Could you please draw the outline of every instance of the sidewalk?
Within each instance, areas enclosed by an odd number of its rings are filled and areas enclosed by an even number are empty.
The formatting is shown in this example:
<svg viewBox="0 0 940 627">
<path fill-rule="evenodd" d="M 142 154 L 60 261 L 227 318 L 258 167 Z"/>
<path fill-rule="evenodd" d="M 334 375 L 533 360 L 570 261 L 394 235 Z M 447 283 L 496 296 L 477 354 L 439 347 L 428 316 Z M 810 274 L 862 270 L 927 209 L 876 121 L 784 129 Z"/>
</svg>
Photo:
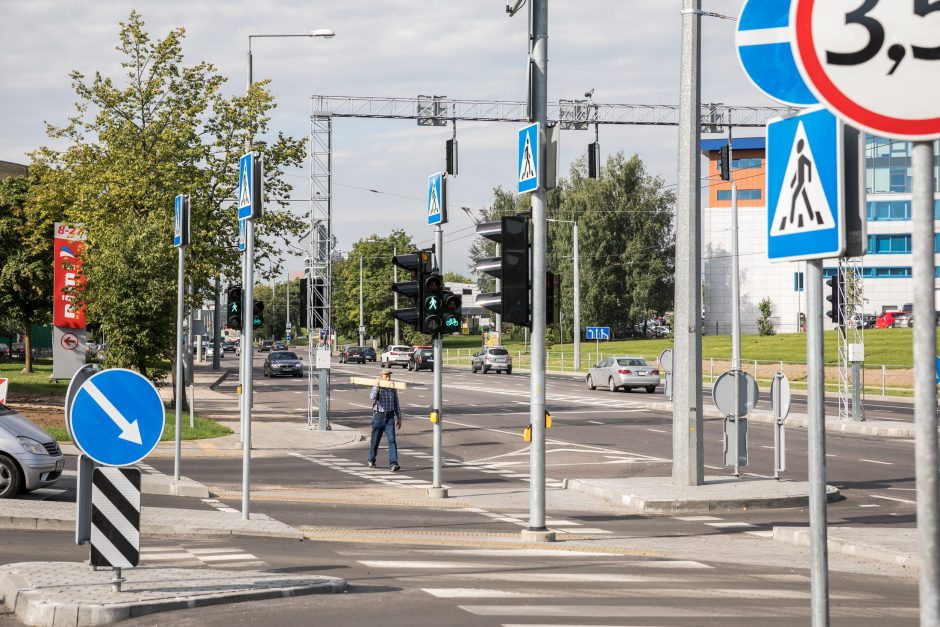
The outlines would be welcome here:
<svg viewBox="0 0 940 627">
<path fill-rule="evenodd" d="M 827 543 L 830 553 L 838 553 L 863 560 L 896 565 L 909 569 L 915 574 L 919 569 L 916 529 L 912 528 L 855 527 L 829 526 Z M 809 528 L 805 527 L 775 526 L 773 532 L 774 540 L 798 546 L 810 546 Z"/>
</svg>

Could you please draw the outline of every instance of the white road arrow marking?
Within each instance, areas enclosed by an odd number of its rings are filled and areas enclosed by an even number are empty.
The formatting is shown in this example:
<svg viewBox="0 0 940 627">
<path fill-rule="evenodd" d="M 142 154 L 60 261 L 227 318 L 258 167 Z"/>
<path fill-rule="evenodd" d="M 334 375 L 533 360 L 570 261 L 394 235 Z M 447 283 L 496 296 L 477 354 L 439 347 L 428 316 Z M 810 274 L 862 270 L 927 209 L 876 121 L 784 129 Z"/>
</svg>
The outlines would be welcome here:
<svg viewBox="0 0 940 627">
<path fill-rule="evenodd" d="M 105 412 L 119 428 L 121 432 L 118 437 L 125 440 L 141 445 L 142 441 L 137 419 L 130 423 L 108 399 L 91 381 L 87 381 L 82 387 Z"/>
</svg>

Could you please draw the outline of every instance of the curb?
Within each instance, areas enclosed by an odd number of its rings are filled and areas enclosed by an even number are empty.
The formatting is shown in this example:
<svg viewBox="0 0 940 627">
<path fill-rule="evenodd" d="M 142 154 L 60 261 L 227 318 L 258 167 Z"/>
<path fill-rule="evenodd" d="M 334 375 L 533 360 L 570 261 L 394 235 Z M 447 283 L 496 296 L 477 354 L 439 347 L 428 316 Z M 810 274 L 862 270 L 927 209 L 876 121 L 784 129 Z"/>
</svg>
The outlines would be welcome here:
<svg viewBox="0 0 940 627">
<path fill-rule="evenodd" d="M 893 550 L 883 547 L 835 538 L 829 536 L 827 541 L 827 545 L 830 551 L 864 560 L 895 565 L 908 569 L 915 573 L 919 572 L 919 562 L 916 554 Z M 810 530 L 805 527 L 788 527 L 774 526 L 773 531 L 773 540 L 783 542 L 797 546 L 810 547 Z"/>
<path fill-rule="evenodd" d="M 266 537 L 296 540 L 304 540 L 304 532 L 293 528 L 282 530 L 241 529 L 222 529 L 208 527 L 204 528 L 187 526 L 183 527 L 161 524 L 149 524 L 142 521 L 140 533 L 166 537 L 185 537 L 189 536 L 212 537 L 227 536 Z M 75 520 L 51 519 L 29 516 L 1 516 L 0 521 L 0 529 L 15 530 L 60 531 L 75 531 Z"/>
</svg>

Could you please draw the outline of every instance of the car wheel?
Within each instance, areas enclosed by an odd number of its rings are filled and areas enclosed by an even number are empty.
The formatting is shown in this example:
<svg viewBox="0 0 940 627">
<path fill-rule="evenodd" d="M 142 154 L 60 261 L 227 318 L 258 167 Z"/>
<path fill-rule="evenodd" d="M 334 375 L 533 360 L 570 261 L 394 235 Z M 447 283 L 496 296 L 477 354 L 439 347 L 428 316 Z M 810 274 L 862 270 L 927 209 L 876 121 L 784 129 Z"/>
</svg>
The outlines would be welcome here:
<svg viewBox="0 0 940 627">
<path fill-rule="evenodd" d="M 588 375 L 586 380 L 588 389 L 591 390 L 595 390 L 596 388 L 590 375 Z"/>
<path fill-rule="evenodd" d="M 608 391 L 613 392 L 617 391 L 617 387 L 614 382 L 613 378 L 611 377 L 608 382 Z"/>
<path fill-rule="evenodd" d="M 472 366 L 471 369 L 472 373 L 475 374 L 478 372 L 478 368 Z"/>
<path fill-rule="evenodd" d="M 9 498 L 15 496 L 20 492 L 22 485 L 22 475 L 20 470 L 16 463 L 10 458 L 0 454 L 0 498 Z"/>
<path fill-rule="evenodd" d="M 483 374 L 488 374 L 489 370 L 489 367 L 484 366 L 482 369 Z"/>
<path fill-rule="evenodd" d="M 647 393 L 651 394 L 655 393 L 656 389 L 656 386 L 654 386 L 650 385 L 652 386 L 648 386 L 644 389 L 646 389 Z"/>
<path fill-rule="evenodd" d="M 511 367 L 506 370 L 506 374 L 509 375 L 511 375 L 512 371 Z"/>
</svg>

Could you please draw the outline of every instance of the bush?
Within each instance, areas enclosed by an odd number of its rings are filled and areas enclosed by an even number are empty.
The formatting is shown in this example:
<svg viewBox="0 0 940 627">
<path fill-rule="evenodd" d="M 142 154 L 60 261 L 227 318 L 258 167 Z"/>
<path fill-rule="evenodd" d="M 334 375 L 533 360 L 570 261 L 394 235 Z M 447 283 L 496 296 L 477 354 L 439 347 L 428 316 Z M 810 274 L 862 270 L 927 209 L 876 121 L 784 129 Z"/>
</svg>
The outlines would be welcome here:
<svg viewBox="0 0 940 627">
<path fill-rule="evenodd" d="M 769 336 L 775 334 L 775 326 L 772 319 L 773 311 L 773 304 L 769 298 L 764 298 L 759 302 L 758 309 L 760 314 L 756 321 L 759 336 Z"/>
</svg>

